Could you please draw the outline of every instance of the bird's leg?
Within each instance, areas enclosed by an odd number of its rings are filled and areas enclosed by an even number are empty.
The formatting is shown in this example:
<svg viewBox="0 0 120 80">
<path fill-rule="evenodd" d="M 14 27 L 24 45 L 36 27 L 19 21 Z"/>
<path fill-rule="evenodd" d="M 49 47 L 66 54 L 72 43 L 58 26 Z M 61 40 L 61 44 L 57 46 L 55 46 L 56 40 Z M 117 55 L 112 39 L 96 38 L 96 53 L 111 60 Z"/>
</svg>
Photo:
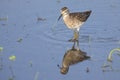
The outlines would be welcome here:
<svg viewBox="0 0 120 80">
<path fill-rule="evenodd" d="M 72 38 L 76 41 L 78 41 L 79 33 L 78 31 L 74 31 L 74 38 Z"/>
<path fill-rule="evenodd" d="M 77 45 L 77 50 L 80 50 L 79 45 L 79 40 L 76 41 Z"/>
<path fill-rule="evenodd" d="M 79 33 L 78 31 L 74 31 L 74 35 L 72 39 L 68 40 L 71 42 L 75 42 L 78 41 Z"/>
<path fill-rule="evenodd" d="M 76 31 L 76 38 L 77 50 L 79 50 L 79 31 Z"/>
<path fill-rule="evenodd" d="M 75 41 L 72 47 L 72 49 L 75 49 L 75 43 L 76 43 Z"/>
<path fill-rule="evenodd" d="M 80 50 L 79 45 L 79 41 L 74 41 L 72 48 L 74 50 L 75 49 Z"/>
<path fill-rule="evenodd" d="M 79 49 L 79 31 L 74 31 L 74 38 L 70 40 L 72 40 L 72 42 L 74 42 L 72 49 L 75 49 L 75 46 L 78 51 Z"/>
</svg>

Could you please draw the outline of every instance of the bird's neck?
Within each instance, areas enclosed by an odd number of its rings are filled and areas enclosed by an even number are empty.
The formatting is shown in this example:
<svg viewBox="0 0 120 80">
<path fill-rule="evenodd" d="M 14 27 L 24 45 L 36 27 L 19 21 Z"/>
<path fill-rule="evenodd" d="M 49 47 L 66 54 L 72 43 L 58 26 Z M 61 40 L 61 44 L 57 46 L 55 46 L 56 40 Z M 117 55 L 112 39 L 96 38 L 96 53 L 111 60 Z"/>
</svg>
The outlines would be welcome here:
<svg viewBox="0 0 120 80">
<path fill-rule="evenodd" d="M 67 13 L 63 14 L 63 20 L 64 20 L 68 17 L 70 16 L 68 15 L 70 14 Z"/>
</svg>

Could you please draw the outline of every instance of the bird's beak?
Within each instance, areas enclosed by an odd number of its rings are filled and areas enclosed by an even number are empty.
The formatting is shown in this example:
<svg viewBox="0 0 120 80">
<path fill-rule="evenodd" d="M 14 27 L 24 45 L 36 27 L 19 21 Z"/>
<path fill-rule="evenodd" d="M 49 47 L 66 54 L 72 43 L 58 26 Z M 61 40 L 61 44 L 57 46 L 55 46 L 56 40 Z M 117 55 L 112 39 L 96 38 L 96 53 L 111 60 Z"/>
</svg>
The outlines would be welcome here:
<svg viewBox="0 0 120 80">
<path fill-rule="evenodd" d="M 61 14 L 58 19 L 58 22 L 62 16 L 62 14 Z"/>
</svg>

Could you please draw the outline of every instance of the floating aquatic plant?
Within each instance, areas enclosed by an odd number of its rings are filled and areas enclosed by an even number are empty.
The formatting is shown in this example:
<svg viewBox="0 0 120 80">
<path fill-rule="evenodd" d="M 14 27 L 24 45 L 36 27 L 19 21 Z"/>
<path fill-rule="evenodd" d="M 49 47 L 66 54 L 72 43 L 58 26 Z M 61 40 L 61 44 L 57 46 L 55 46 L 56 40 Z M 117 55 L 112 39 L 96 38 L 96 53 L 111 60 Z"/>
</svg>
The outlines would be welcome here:
<svg viewBox="0 0 120 80">
<path fill-rule="evenodd" d="M 8 20 L 8 16 L 4 17 L 0 17 L 0 21 L 7 21 Z"/>
<path fill-rule="evenodd" d="M 2 53 L 0 53 L 0 70 L 4 69 L 3 68 L 3 62 Z M 0 47 L 0 52 L 4 51 L 3 50 L 3 47 Z"/>
<path fill-rule="evenodd" d="M 20 38 L 16 41 L 18 42 L 22 42 L 22 40 L 24 39 Z"/>
<path fill-rule="evenodd" d="M 12 76 L 8 79 L 10 80 L 15 80 L 15 76 L 12 65 L 13 63 L 9 66 L 9 70 L 10 70 Z M 9 55 L 9 60 L 13 62 L 14 61 L 16 60 L 16 56 L 15 55 L 11 55 L 10 57 Z"/>
<path fill-rule="evenodd" d="M 11 61 L 15 61 L 16 60 L 16 56 L 15 55 L 11 55 L 10 57 L 9 55 L 9 60 Z"/>
<path fill-rule="evenodd" d="M 120 48 L 114 48 L 116 49 L 112 49 L 109 54 L 107 60 L 107 61 L 112 62 L 113 61 L 112 56 L 112 54 L 117 51 L 118 52 L 119 50 L 119 53 L 116 54 L 120 55 L 120 49 Z"/>
<path fill-rule="evenodd" d="M 108 62 L 106 63 L 104 63 L 101 68 L 102 68 L 102 70 L 103 72 L 108 71 L 112 71 L 113 70 L 112 65 Z"/>
<path fill-rule="evenodd" d="M 45 18 L 38 17 L 37 20 L 38 21 L 45 21 L 47 19 Z"/>
<path fill-rule="evenodd" d="M 114 48 L 116 49 L 112 49 L 109 54 L 107 58 L 107 60 L 108 62 L 103 64 L 102 68 L 104 72 L 107 71 L 112 71 L 110 70 L 114 71 L 113 70 L 111 62 L 113 61 L 112 56 L 115 52 L 119 52 L 119 53 L 116 54 L 120 56 L 120 52 L 120 48 Z M 108 68 L 109 68 L 109 69 L 108 70 Z M 117 69 L 117 71 L 118 71 L 118 70 Z"/>
<path fill-rule="evenodd" d="M 0 52 L 4 51 L 3 50 L 3 47 L 0 47 Z"/>
</svg>

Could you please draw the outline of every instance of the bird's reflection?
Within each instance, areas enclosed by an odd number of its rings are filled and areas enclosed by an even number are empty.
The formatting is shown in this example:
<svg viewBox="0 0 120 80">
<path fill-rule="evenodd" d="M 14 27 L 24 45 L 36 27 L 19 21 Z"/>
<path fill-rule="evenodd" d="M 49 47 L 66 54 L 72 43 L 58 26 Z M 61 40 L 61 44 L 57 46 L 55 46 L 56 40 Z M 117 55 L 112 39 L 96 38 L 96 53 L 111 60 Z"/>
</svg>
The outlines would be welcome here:
<svg viewBox="0 0 120 80">
<path fill-rule="evenodd" d="M 85 60 L 90 59 L 90 56 L 87 56 L 86 53 L 77 48 L 75 48 L 75 43 L 74 43 L 72 48 L 66 51 L 65 55 L 64 55 L 62 63 L 62 67 L 61 68 L 58 64 L 58 67 L 60 67 L 60 70 L 61 74 L 66 74 L 68 72 L 70 65 L 76 64 Z"/>
</svg>

